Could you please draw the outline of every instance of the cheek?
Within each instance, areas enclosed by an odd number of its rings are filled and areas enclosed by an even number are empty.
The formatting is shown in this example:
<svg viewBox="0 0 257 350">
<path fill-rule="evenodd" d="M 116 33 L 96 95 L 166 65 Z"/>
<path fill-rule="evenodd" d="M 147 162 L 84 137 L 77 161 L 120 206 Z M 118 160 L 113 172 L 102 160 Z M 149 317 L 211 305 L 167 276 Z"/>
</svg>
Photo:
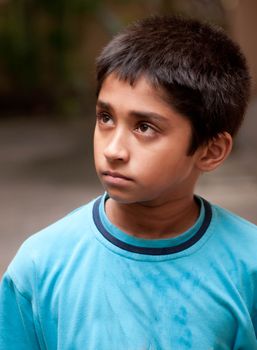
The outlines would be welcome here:
<svg viewBox="0 0 257 350">
<path fill-rule="evenodd" d="M 97 162 L 101 154 L 101 144 L 97 130 L 95 130 L 93 142 L 93 150 L 95 162 L 97 165 Z"/>
<path fill-rule="evenodd" d="M 183 153 L 173 153 L 172 155 L 170 151 L 163 153 L 158 152 L 146 155 L 146 154 L 138 156 L 137 162 L 138 166 L 138 174 L 143 181 L 141 181 L 149 185 L 152 183 L 158 182 L 159 184 L 174 181 L 177 179 L 181 179 L 187 176 L 191 171 L 191 166 L 190 162 L 187 158 Z"/>
<path fill-rule="evenodd" d="M 100 151 L 102 147 L 103 142 L 103 138 L 100 133 L 97 127 L 97 125 L 95 128 L 93 142 L 94 148 L 94 152 Z"/>
<path fill-rule="evenodd" d="M 180 162 L 182 161 L 182 154 L 183 153 L 179 154 L 175 152 L 172 152 L 170 148 L 157 148 L 149 150 L 146 148 L 141 148 L 141 150 L 137 152 L 134 153 L 134 156 L 136 156 L 136 160 L 142 170 L 154 171 L 154 172 L 158 173 L 162 173 L 164 170 L 171 169 L 175 166 Z"/>
</svg>

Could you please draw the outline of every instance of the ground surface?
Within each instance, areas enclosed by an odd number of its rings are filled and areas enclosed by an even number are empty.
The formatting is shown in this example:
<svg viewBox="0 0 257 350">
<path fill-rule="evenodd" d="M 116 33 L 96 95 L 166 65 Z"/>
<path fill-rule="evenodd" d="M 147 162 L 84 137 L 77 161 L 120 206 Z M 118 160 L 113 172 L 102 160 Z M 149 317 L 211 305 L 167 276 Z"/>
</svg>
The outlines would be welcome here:
<svg viewBox="0 0 257 350">
<path fill-rule="evenodd" d="M 73 209 L 81 205 L 101 193 L 102 189 L 94 175 L 93 161 L 90 155 L 92 151 L 92 122 L 78 121 L 55 121 L 40 119 L 13 119 L 6 121 L 0 121 L 0 276 L 22 242 L 25 238 L 63 216 Z M 211 201 L 232 210 L 257 224 L 257 180 L 256 147 L 244 147 L 244 143 L 249 140 L 255 145 L 256 127 L 251 137 L 243 131 L 234 152 L 225 165 L 214 173 L 205 175 L 201 180 L 196 192 Z"/>
</svg>

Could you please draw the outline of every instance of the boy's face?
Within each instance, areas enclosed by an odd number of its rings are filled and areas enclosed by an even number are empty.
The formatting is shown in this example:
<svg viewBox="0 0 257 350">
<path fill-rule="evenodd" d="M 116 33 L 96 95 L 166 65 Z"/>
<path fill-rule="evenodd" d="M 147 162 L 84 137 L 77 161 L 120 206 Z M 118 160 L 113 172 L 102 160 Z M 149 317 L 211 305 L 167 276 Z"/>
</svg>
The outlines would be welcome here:
<svg viewBox="0 0 257 350">
<path fill-rule="evenodd" d="M 191 129 L 190 122 L 185 118 L 172 110 L 164 100 L 161 95 L 143 76 L 132 86 L 128 83 L 118 79 L 115 75 L 111 74 L 104 81 L 98 97 L 96 109 L 97 118 L 94 139 L 94 154 L 97 173 L 105 189 L 109 193 L 110 197 L 122 203 L 143 203 L 151 205 L 161 204 L 169 200 L 176 200 L 192 195 L 194 186 L 199 174 L 196 164 L 198 155 L 198 151 L 192 156 L 187 155 L 191 137 Z"/>
</svg>

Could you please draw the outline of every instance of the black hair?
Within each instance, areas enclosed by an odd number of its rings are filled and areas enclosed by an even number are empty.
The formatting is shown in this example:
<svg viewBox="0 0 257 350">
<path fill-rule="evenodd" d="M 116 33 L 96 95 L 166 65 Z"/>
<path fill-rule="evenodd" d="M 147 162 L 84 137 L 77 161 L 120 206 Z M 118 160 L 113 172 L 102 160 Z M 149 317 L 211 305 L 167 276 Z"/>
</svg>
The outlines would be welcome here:
<svg viewBox="0 0 257 350">
<path fill-rule="evenodd" d="M 97 95 L 100 90 L 104 80 L 110 73 L 115 73 L 119 79 L 127 81 L 133 85 L 140 76 L 145 75 L 154 87 L 162 89 L 166 100 L 170 103 L 171 107 L 184 116 L 190 121 L 192 128 L 192 140 L 188 153 L 192 155 L 199 146 L 206 143 L 220 133 L 227 132 L 234 136 L 241 125 L 247 105 L 250 93 L 250 78 L 245 58 L 238 45 L 231 40 L 221 28 L 194 20 L 178 17 L 154 16 L 136 22 L 114 37 L 103 50 L 97 60 Z"/>
</svg>

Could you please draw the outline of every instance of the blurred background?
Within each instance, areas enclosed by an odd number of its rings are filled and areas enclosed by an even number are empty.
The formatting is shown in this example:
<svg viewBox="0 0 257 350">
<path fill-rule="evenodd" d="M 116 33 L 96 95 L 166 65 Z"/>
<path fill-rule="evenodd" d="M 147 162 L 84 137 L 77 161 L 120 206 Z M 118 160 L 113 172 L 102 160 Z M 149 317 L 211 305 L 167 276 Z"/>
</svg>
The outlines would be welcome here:
<svg viewBox="0 0 257 350">
<path fill-rule="evenodd" d="M 216 203 L 236 212 L 247 219 L 257 223 L 257 166 L 256 162 L 257 140 L 256 134 L 257 128 L 257 42 L 255 36 L 257 32 L 257 0 L 73 0 L 0 0 L 0 276 L 5 269 L 18 248 L 25 238 L 60 218 L 75 208 L 82 205 L 103 191 L 95 176 L 92 155 L 92 141 L 94 121 L 95 95 L 95 59 L 101 49 L 115 33 L 134 20 L 153 14 L 181 14 L 185 16 L 202 19 L 222 26 L 232 38 L 240 44 L 248 60 L 253 81 L 252 98 L 248 109 L 244 126 L 237 138 L 233 152 L 226 164 L 214 172 L 203 176 L 197 189 L 197 193 Z"/>
</svg>

